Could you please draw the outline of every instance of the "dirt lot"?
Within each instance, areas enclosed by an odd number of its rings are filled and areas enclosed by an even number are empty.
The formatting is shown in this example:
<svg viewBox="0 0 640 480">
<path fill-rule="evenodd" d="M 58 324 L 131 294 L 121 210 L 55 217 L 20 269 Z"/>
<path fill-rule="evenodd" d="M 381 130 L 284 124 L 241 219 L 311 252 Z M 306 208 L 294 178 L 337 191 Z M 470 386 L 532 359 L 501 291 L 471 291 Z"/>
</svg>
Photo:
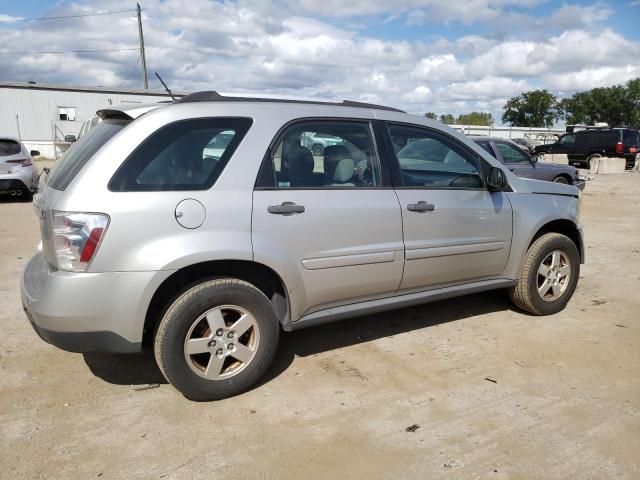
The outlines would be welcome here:
<svg viewBox="0 0 640 480">
<path fill-rule="evenodd" d="M 163 381 L 149 354 L 130 356 L 66 353 L 44 343 L 33 332 L 22 313 L 19 298 L 19 275 L 38 242 L 37 220 L 29 203 L 0 202 L 0 478 L 192 479 L 197 478 L 351 478 L 640 479 L 640 174 L 602 176 L 588 183 L 584 198 L 583 222 L 586 230 L 587 258 L 575 296 L 564 313 L 540 319 L 512 310 L 500 291 L 372 316 L 284 335 L 276 363 L 264 384 L 239 397 L 214 403 L 190 403 Z"/>
</svg>

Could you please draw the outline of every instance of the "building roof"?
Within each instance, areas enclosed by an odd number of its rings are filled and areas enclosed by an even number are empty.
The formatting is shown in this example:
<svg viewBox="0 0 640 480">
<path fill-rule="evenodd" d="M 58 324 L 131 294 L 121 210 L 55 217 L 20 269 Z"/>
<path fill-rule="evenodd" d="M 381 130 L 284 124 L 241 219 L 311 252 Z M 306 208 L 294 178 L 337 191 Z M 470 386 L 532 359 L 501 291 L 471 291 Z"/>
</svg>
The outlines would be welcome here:
<svg viewBox="0 0 640 480">
<path fill-rule="evenodd" d="M 100 86 L 94 87 L 49 84 L 32 82 L 20 82 L 0 81 L 0 89 L 6 88 L 34 90 L 41 90 L 67 92 L 90 93 L 115 94 L 126 95 L 141 95 L 171 97 L 165 90 L 153 90 L 125 88 L 107 87 Z M 177 97 L 181 97 L 189 94 L 191 92 L 181 91 L 172 91 L 173 95 Z"/>
</svg>

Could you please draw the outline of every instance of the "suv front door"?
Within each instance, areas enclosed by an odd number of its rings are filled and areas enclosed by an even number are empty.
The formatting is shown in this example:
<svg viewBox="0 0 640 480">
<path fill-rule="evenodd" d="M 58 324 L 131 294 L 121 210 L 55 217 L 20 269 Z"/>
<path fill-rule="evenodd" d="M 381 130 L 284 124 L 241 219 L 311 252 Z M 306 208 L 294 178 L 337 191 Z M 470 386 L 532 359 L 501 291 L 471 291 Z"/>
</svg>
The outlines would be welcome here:
<svg viewBox="0 0 640 480">
<path fill-rule="evenodd" d="M 383 180 L 383 170 L 378 157 L 370 121 L 342 120 L 304 120 L 288 126 L 276 139 L 265 158 L 253 195 L 252 234 L 255 261 L 268 265 L 284 276 L 285 284 L 291 287 L 291 318 L 294 322 L 303 314 L 355 301 L 394 295 L 401 281 L 404 259 L 400 205 L 388 179 Z M 331 137 L 333 143 L 311 153 L 313 145 L 307 146 L 306 138 Z"/>
<path fill-rule="evenodd" d="M 435 130 L 400 124 L 386 123 L 386 150 L 394 184 L 402 208 L 405 249 L 405 267 L 400 289 L 404 293 L 469 281 L 500 277 L 508 261 L 512 232 L 512 214 L 509 200 L 503 192 L 490 192 L 485 188 L 480 157 L 455 139 Z"/>
</svg>

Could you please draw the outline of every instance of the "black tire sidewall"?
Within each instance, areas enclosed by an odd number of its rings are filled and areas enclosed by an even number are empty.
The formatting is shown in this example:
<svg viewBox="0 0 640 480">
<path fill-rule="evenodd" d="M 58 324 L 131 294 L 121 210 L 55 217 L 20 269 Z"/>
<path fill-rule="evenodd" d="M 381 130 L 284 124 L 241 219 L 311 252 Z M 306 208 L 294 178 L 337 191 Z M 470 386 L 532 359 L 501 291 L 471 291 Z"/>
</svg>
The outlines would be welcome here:
<svg viewBox="0 0 640 480">
<path fill-rule="evenodd" d="M 213 400 L 233 396 L 245 391 L 255 384 L 265 373 L 274 357 L 279 337 L 279 326 L 275 312 L 269 300 L 257 289 L 241 283 L 221 283 L 213 281 L 194 287 L 197 291 L 188 302 L 181 302 L 181 296 L 167 312 L 161 322 L 170 322 L 164 327 L 165 333 L 157 341 L 163 341 L 161 352 L 165 375 L 170 382 L 188 398 L 195 400 Z M 225 304 L 242 306 L 256 318 L 260 332 L 260 342 L 254 358 L 244 370 L 231 378 L 213 381 L 202 378 L 192 371 L 188 365 L 184 356 L 184 340 L 189 329 L 195 320 L 209 309 Z"/>
<path fill-rule="evenodd" d="M 580 271 L 580 258 L 578 250 L 574 243 L 567 236 L 556 236 L 546 240 L 545 244 L 538 251 L 533 261 L 534 268 L 529 273 L 528 283 L 530 291 L 529 296 L 534 309 L 542 315 L 550 315 L 558 312 L 564 309 L 571 298 L 576 288 Z M 569 257 L 571 264 L 571 275 L 568 286 L 559 299 L 551 302 L 543 300 L 540 296 L 537 290 L 537 283 L 538 269 L 543 260 L 554 250 L 558 250 L 563 252 Z"/>
</svg>

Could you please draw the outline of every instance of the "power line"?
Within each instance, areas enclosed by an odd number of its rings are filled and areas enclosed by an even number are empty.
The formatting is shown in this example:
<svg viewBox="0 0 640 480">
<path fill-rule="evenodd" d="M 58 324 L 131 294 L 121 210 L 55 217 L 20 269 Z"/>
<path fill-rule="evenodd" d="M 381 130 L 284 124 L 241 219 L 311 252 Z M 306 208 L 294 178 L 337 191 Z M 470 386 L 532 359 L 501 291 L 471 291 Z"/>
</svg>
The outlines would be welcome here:
<svg viewBox="0 0 640 480">
<path fill-rule="evenodd" d="M 88 50 L 77 50 L 55 51 L 0 51 L 0 55 L 20 55 L 43 54 L 56 54 L 79 53 L 94 53 L 111 52 L 134 51 L 138 51 L 140 48 L 125 48 L 121 49 L 110 49 Z"/>
<path fill-rule="evenodd" d="M 117 87 L 119 88 L 121 87 L 130 79 L 134 72 L 136 70 L 141 58 L 141 55 L 138 55 L 138 57 L 136 63 L 129 73 L 125 80 L 121 82 L 121 84 Z"/>
<path fill-rule="evenodd" d="M 19 18 L 4 20 L 0 20 L 0 23 L 13 23 L 18 22 L 37 21 L 41 21 L 61 19 L 77 18 L 86 17 L 117 14 L 126 13 L 133 13 L 137 10 L 122 10 L 120 11 L 111 11 L 95 13 L 87 14 L 66 15 L 62 16 L 43 17 L 31 18 Z"/>
</svg>

